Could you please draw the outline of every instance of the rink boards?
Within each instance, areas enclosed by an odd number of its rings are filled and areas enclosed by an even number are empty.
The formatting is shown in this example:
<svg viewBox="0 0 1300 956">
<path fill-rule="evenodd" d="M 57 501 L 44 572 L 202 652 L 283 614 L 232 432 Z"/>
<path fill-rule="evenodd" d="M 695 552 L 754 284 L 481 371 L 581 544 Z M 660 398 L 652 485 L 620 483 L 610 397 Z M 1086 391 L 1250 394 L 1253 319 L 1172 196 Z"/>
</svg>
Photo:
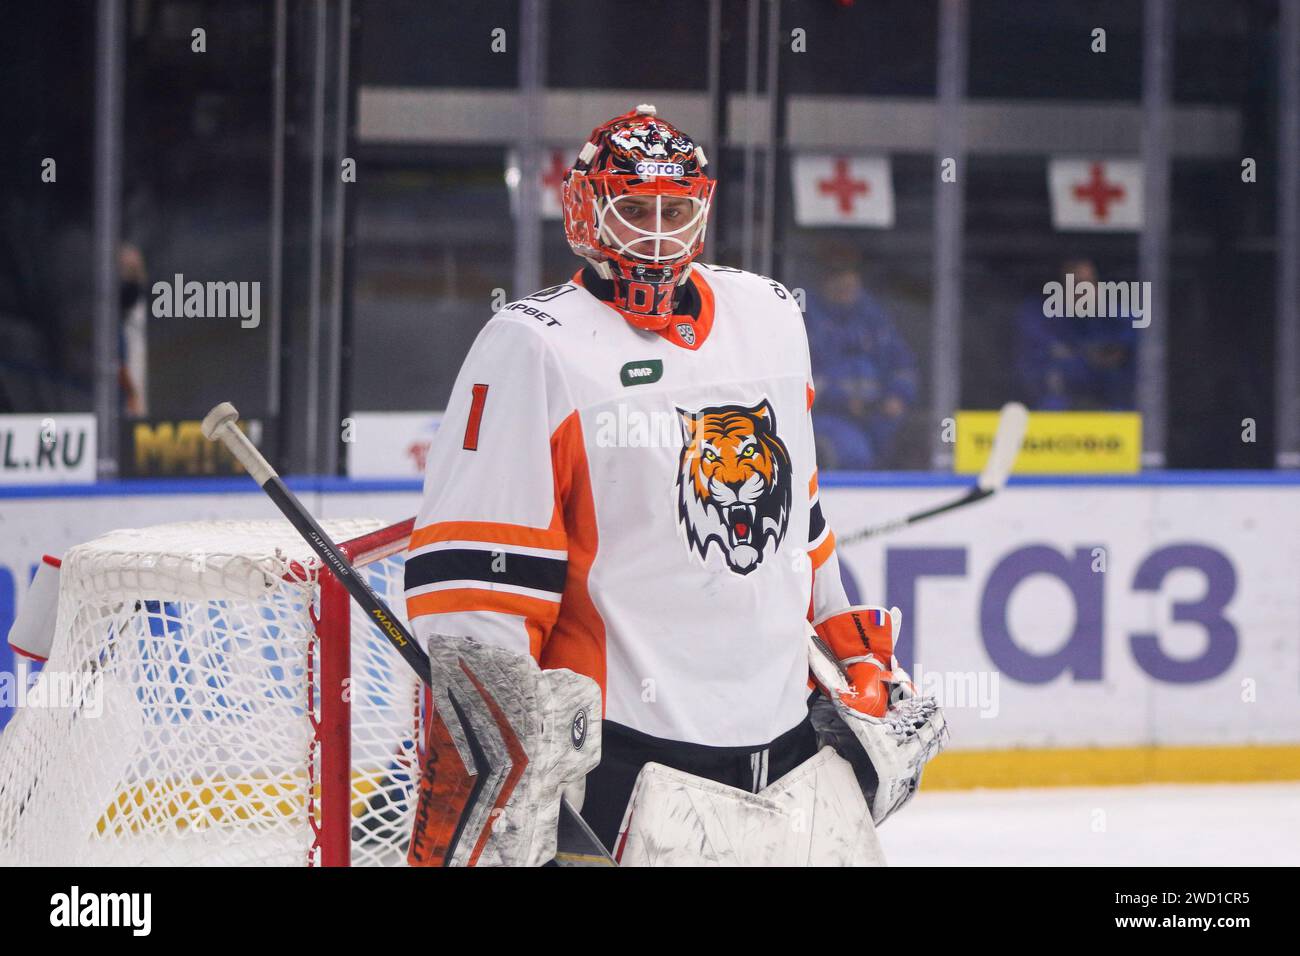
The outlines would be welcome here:
<svg viewBox="0 0 1300 956">
<path fill-rule="evenodd" d="M 923 690 L 943 702 L 953 732 L 953 753 L 931 767 L 927 787 L 1110 783 L 1163 780 L 1300 779 L 1300 477 L 1283 473 L 1183 473 L 1110 480 L 1024 479 L 985 502 L 841 551 L 846 587 L 862 603 L 895 603 L 905 612 L 899 655 Z M 0 488 L 0 634 L 5 634 L 36 560 L 109 530 L 169 521 L 270 516 L 270 504 L 244 479 Z M 947 475 L 823 475 L 822 500 L 827 520 L 842 534 L 943 501 L 961 492 L 964 482 Z M 290 482 L 320 517 L 408 518 L 418 505 L 418 482 L 324 479 Z M 0 644 L 0 722 L 5 721 L 23 666 Z"/>
</svg>

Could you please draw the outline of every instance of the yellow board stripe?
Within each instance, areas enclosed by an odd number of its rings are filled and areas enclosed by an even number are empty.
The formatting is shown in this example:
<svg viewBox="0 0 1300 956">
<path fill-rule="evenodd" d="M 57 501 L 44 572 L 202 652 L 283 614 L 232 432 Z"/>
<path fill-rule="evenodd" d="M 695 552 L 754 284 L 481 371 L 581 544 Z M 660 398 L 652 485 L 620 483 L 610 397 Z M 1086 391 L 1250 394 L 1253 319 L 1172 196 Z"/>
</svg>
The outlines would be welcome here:
<svg viewBox="0 0 1300 956">
<path fill-rule="evenodd" d="M 587 854 L 575 852 L 557 851 L 555 860 L 559 863 L 571 866 L 612 866 L 616 865 L 612 860 L 604 856 L 593 854 Z"/>
<path fill-rule="evenodd" d="M 1127 785 L 1149 783 L 1196 783 L 1300 780 L 1300 745 L 1211 747 L 1207 746 L 978 751 L 948 751 L 926 766 L 921 787 L 925 791 L 982 788 Z"/>
<path fill-rule="evenodd" d="M 996 788 L 1129 785 L 1151 783 L 1263 782 L 1300 780 L 1300 745 L 1097 748 L 1036 750 L 948 751 L 926 766 L 922 788 L 927 791 Z M 137 832 L 162 825 L 183 829 L 257 820 L 270 821 L 295 817 L 305 811 L 307 792 L 305 776 L 288 775 L 278 778 L 243 780 L 194 780 L 187 783 L 148 781 L 118 793 L 98 822 L 98 833 Z M 382 788 L 385 772 L 353 773 L 353 816 L 363 815 L 369 797 Z"/>
<path fill-rule="evenodd" d="M 288 773 L 277 777 L 219 778 L 193 778 L 187 781 L 145 780 L 119 790 L 96 824 L 97 834 L 117 835 L 167 828 L 186 829 L 251 823 L 264 824 L 301 818 L 306 814 L 309 794 L 316 801 L 320 801 L 320 784 L 310 785 L 306 773 Z M 396 787 L 389 775 L 400 773 L 410 776 L 408 769 L 391 768 L 383 770 L 353 770 L 352 815 L 359 818 L 366 814 L 369 799 L 379 791 Z"/>
</svg>

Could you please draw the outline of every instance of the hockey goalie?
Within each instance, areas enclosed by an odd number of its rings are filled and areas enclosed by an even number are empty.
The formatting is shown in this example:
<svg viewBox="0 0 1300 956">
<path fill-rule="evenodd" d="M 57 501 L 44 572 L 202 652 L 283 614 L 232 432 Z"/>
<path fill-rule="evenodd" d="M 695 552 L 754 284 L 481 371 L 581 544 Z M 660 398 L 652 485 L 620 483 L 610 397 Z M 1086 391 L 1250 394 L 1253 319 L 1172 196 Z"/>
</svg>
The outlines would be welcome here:
<svg viewBox="0 0 1300 956">
<path fill-rule="evenodd" d="M 874 828 L 915 793 L 924 764 L 945 744 L 944 718 L 932 699 L 919 696 L 892 654 L 901 620 L 896 609 L 849 606 L 819 495 L 811 415 L 814 397 L 807 340 L 799 306 L 782 283 L 743 270 L 699 263 L 714 187 L 702 148 L 644 104 L 595 128 L 562 183 L 565 236 L 585 265 L 568 281 L 508 304 L 487 322 L 463 364 L 428 461 L 423 501 L 406 558 L 408 616 L 447 684 L 474 692 L 435 696 L 409 861 L 416 864 L 539 864 L 553 856 L 555 810 L 563 793 L 621 865 L 878 865 L 884 862 Z M 501 771 L 489 781 L 464 778 L 469 749 Z"/>
</svg>

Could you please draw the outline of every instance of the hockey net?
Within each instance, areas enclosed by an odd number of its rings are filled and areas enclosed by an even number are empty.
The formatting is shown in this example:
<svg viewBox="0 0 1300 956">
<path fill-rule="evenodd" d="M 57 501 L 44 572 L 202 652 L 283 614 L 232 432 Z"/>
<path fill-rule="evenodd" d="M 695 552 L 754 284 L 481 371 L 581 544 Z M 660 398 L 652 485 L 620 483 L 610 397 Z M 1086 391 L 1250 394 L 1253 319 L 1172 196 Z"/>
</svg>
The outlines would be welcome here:
<svg viewBox="0 0 1300 956">
<path fill-rule="evenodd" d="M 61 573 L 56 634 L 49 659 L 20 709 L 0 736 L 0 865 L 401 865 L 405 858 L 417 769 L 421 689 L 417 678 L 286 521 L 186 523 L 112 532 L 67 552 Z M 412 522 L 388 526 L 375 519 L 324 522 L 325 529 L 396 613 L 403 615 L 402 559 Z"/>
</svg>

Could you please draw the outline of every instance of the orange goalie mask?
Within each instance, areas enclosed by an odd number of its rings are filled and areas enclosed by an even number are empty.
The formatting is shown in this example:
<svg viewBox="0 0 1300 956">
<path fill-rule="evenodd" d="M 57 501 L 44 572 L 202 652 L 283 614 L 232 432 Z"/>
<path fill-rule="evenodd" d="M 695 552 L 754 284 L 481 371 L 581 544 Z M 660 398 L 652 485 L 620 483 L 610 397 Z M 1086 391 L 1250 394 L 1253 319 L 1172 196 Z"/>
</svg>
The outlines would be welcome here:
<svg viewBox="0 0 1300 956">
<path fill-rule="evenodd" d="M 656 117 L 654 106 L 642 105 L 595 128 L 561 186 L 566 237 L 575 253 L 589 261 L 601 277 L 614 282 L 614 306 L 637 328 L 656 331 L 666 327 L 673 313 L 675 292 L 689 275 L 691 263 L 701 253 L 715 182 L 706 175 L 707 162 L 702 149 L 675 127 Z"/>
</svg>

